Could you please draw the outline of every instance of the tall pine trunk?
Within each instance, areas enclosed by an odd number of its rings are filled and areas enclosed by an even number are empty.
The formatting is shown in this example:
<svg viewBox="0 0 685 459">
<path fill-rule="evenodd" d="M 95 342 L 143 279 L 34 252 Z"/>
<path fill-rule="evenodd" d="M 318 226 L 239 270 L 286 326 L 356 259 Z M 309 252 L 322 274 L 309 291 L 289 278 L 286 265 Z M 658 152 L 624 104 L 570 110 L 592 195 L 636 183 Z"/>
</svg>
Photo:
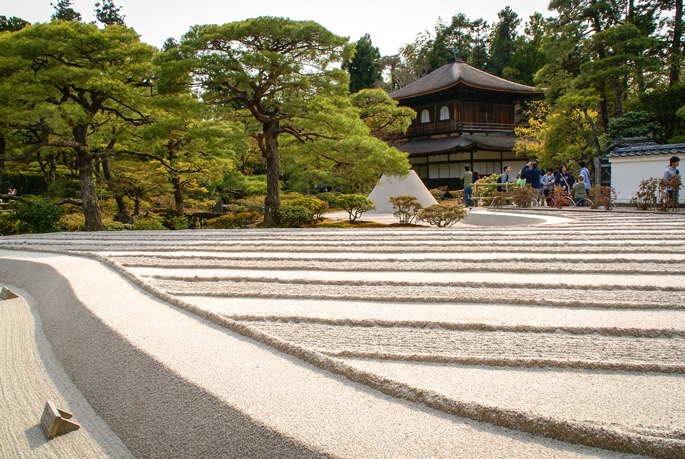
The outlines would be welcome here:
<svg viewBox="0 0 685 459">
<path fill-rule="evenodd" d="M 263 152 L 266 162 L 267 190 L 267 195 L 265 199 L 265 203 L 264 226 L 268 227 L 277 226 L 279 222 L 276 213 L 280 206 L 280 168 L 278 152 L 278 142 L 277 135 L 274 131 L 277 126 L 277 122 L 270 126 L 264 125 L 263 129 L 264 135 L 264 144 L 265 148 Z"/>
<path fill-rule="evenodd" d="M 683 14 L 683 0 L 676 0 L 675 3 L 674 28 L 673 35 L 673 41 L 671 46 L 670 79 L 669 85 L 672 86 L 679 82 L 682 58 L 682 42 L 683 22 L 682 18 Z"/>
<path fill-rule="evenodd" d="M 174 176 L 171 180 L 174 192 L 174 196 L 175 208 L 176 212 L 180 215 L 184 215 L 184 204 L 182 192 L 182 187 L 180 177 Z"/>
<path fill-rule="evenodd" d="M 85 218 L 85 231 L 100 231 L 102 228 L 102 222 L 101 211 L 97 199 L 97 195 L 94 177 L 94 172 L 92 160 L 88 145 L 87 133 L 88 125 L 81 125 L 73 128 L 74 138 L 80 145 L 76 150 L 82 201 L 82 208 Z"/>
</svg>

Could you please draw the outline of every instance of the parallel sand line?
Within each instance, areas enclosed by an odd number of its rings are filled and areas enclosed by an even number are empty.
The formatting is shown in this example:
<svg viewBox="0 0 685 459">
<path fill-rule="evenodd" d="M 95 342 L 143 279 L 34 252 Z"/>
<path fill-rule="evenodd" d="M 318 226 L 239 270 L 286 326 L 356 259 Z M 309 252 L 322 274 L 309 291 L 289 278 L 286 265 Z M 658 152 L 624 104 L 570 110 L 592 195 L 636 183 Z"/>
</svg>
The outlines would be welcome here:
<svg viewBox="0 0 685 459">
<path fill-rule="evenodd" d="M 542 326 L 526 325 L 510 325 L 469 322 L 450 322 L 440 321 L 361 319 L 340 318 L 336 319 L 330 319 L 314 317 L 272 315 L 268 316 L 244 315 L 232 315 L 222 314 L 228 318 L 242 322 L 267 322 L 359 327 L 405 328 L 422 329 L 439 329 L 457 331 L 474 331 L 543 333 L 555 333 L 560 332 L 575 335 L 597 335 L 613 337 L 673 338 L 671 337 L 685 338 L 685 330 L 666 329 L 599 327 Z"/>
<path fill-rule="evenodd" d="M 685 448 L 681 442 L 659 439 L 655 442 L 653 438 L 637 435 L 626 435 L 601 427 L 590 427 L 572 422 L 545 417 L 536 416 L 511 410 L 504 410 L 472 403 L 456 402 L 433 392 L 411 387 L 394 380 L 363 372 L 329 357 L 288 343 L 260 332 L 250 327 L 201 309 L 167 294 L 141 280 L 116 263 L 94 254 L 82 254 L 112 267 L 134 283 L 157 297 L 210 321 L 297 357 L 319 367 L 377 389 L 384 393 L 420 403 L 456 415 L 553 438 L 564 441 L 637 454 L 649 454 L 655 457 L 676 457 L 685 453 Z"/>
<path fill-rule="evenodd" d="M 597 263 L 581 263 L 557 262 L 548 260 L 524 261 L 515 262 L 509 261 L 453 261 L 449 260 L 417 262 L 413 261 L 384 261 L 365 260 L 353 261 L 331 260 L 320 261 L 314 260 L 269 260 L 227 259 L 198 261 L 181 259 L 173 260 L 160 260 L 152 258 L 131 260 L 123 259 L 117 260 L 125 267 L 148 267 L 177 268 L 183 266 L 206 269 L 227 267 L 227 260 L 232 268 L 239 269 L 271 270 L 350 271 L 413 271 L 436 272 L 469 272 L 476 271 L 499 272 L 537 273 L 541 271 L 559 273 L 608 273 L 609 261 Z M 634 263 L 617 261 L 623 274 L 685 274 L 685 261 L 675 260 L 668 263 L 642 262 Z"/>
<path fill-rule="evenodd" d="M 600 426 L 589 426 L 575 422 L 483 405 L 471 402 L 463 402 L 452 400 L 436 392 L 413 387 L 398 381 L 363 371 L 336 359 L 274 337 L 241 323 L 202 309 L 168 294 L 137 277 L 117 263 L 95 254 L 83 254 L 109 266 L 119 272 L 132 282 L 150 293 L 167 302 L 196 315 L 281 351 L 299 358 L 313 365 L 378 390 L 383 393 L 410 401 L 424 404 L 429 407 L 454 415 L 572 443 L 635 454 L 647 454 L 657 458 L 669 459 L 676 457 L 685 456 L 685 442 L 669 439 L 657 439 L 637 434 L 628 435 Z"/>
<path fill-rule="evenodd" d="M 179 250 L 206 251 L 210 250 L 225 253 L 246 252 L 261 253 L 291 251 L 296 252 L 318 252 L 339 253 L 352 252 L 375 253 L 433 253 L 436 249 L 429 245 L 396 245 L 357 244 L 345 246 L 332 242 L 316 245 L 292 244 L 270 244 L 262 246 L 249 241 L 242 244 L 201 244 L 185 243 L 181 241 L 176 244 L 166 245 L 140 245 L 132 246 L 130 242 L 119 245 L 106 243 L 96 246 L 84 246 L 65 248 L 64 243 L 31 245 L 31 250 L 57 253 L 61 251 L 76 253 L 81 252 L 92 252 L 108 250 L 139 252 L 175 252 Z M 500 251 L 509 251 L 517 249 L 533 252 L 555 253 L 564 254 L 571 250 L 575 253 L 604 253 L 608 254 L 619 253 L 648 254 L 655 253 L 664 254 L 685 252 L 685 244 L 672 244 L 667 247 L 650 245 L 659 243 L 659 241 L 645 241 L 641 243 L 619 243 L 613 240 L 596 246 L 586 241 L 578 241 L 578 246 L 572 248 L 570 243 L 560 242 L 542 244 L 523 241 L 519 242 L 509 242 L 505 244 L 501 241 L 488 244 L 468 243 L 442 247 L 443 252 L 460 253 L 470 253 Z M 9 250 L 28 250 L 28 243 L 15 243 L 0 241 L 0 247 Z M 503 246 L 494 250 L 492 244 Z"/>
<path fill-rule="evenodd" d="M 681 291 L 665 291 L 633 290 L 611 291 L 595 290 L 590 300 L 578 298 L 579 292 L 563 288 L 554 289 L 554 297 L 549 297 L 551 289 L 539 289 L 535 291 L 523 288 L 477 288 L 448 286 L 434 287 L 430 292 L 426 292 L 425 286 L 361 286 L 337 285 L 261 282 L 205 282 L 153 281 L 154 285 L 172 295 L 182 296 L 235 297 L 305 299 L 339 299 L 395 303 L 467 303 L 502 304 L 502 298 L 507 298 L 507 304 L 586 308 L 629 309 L 657 309 L 680 310 L 685 309 Z M 311 289 L 315 285 L 321 288 Z"/>
<path fill-rule="evenodd" d="M 241 276 L 230 275 L 222 276 L 208 276 L 197 274 L 190 276 L 154 274 L 141 276 L 160 282 L 175 281 L 184 284 L 198 285 L 204 288 L 206 282 L 218 282 L 230 285 L 234 283 L 261 283 L 307 285 L 342 286 L 381 287 L 457 287 L 480 288 L 518 288 L 534 290 L 541 289 L 539 282 L 508 282 L 503 279 L 498 282 L 482 281 L 465 281 L 458 278 L 445 280 L 417 281 L 407 280 L 371 279 L 367 280 L 356 278 L 340 279 L 318 279 L 303 277 L 287 277 Z M 684 287 L 644 284 L 637 284 L 633 285 L 616 283 L 592 284 L 578 284 L 562 282 L 545 284 L 544 289 L 619 291 L 672 292 L 685 292 Z M 347 271 L 351 274 L 365 274 L 364 270 Z M 608 275 L 615 274 L 615 272 L 604 272 Z M 228 268 L 233 272 L 239 269 Z"/>
<path fill-rule="evenodd" d="M 640 372 L 685 373 L 685 366 L 682 362 L 685 354 L 685 338 L 650 338 L 626 336 L 603 336 L 581 335 L 558 332 L 548 333 L 542 332 L 500 331 L 425 329 L 410 327 L 376 327 L 371 330 L 367 327 L 337 326 L 309 323 L 259 322 L 247 323 L 268 334 L 331 356 L 478 365 L 525 367 L 541 367 L 598 369 Z"/>
</svg>

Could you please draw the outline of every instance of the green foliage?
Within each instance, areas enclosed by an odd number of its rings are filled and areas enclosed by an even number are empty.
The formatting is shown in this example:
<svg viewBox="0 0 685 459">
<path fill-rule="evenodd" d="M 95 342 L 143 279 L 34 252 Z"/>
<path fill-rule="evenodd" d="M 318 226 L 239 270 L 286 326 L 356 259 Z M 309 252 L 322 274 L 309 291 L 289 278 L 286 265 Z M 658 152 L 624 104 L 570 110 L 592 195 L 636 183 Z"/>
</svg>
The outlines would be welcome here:
<svg viewBox="0 0 685 459">
<path fill-rule="evenodd" d="M 50 3 L 50 5 L 54 7 L 55 13 L 50 17 L 54 20 L 65 21 L 81 21 L 82 17 L 80 13 L 76 12 L 72 7 L 71 9 L 72 4 L 71 0 L 61 0 L 56 4 Z"/>
<path fill-rule="evenodd" d="M 440 204 L 435 204 L 421 210 L 417 216 L 417 220 L 426 222 L 433 226 L 442 227 L 448 227 L 452 226 L 468 216 L 468 212 L 459 202 L 453 201 L 455 202 L 444 202 Z"/>
<path fill-rule="evenodd" d="M 399 106 L 398 102 L 390 98 L 386 92 L 381 89 L 363 89 L 350 96 L 350 101 L 355 107 L 359 109 L 359 115 L 368 128 L 371 134 L 377 137 L 384 138 L 394 135 L 404 134 L 414 118 L 416 117 L 416 112 L 409 107 L 403 106 Z"/>
<path fill-rule="evenodd" d="M 313 216 L 313 212 L 306 207 L 294 205 L 285 205 L 275 212 L 280 223 L 285 226 L 292 227 L 311 224 Z"/>
<path fill-rule="evenodd" d="M 480 184 L 489 183 L 498 183 L 501 176 L 501 174 L 491 174 L 491 175 L 477 179 L 476 183 Z M 496 187 L 485 186 L 478 188 L 478 197 L 488 197 L 493 196 L 494 192 L 496 191 Z"/>
<path fill-rule="evenodd" d="M 381 76 L 378 62 L 381 56 L 377 47 L 373 47 L 369 34 L 366 34 L 355 43 L 355 50 L 354 57 L 343 62 L 342 66 L 350 75 L 350 80 L 349 87 L 350 93 L 355 93 L 363 89 L 373 88 Z"/>
<path fill-rule="evenodd" d="M 104 221 L 103 224 L 103 231 L 120 231 L 134 228 L 130 225 L 126 225 L 120 222 L 114 221 Z"/>
<path fill-rule="evenodd" d="M 12 213 L 0 213 L 0 235 L 6 236 L 14 234 L 18 231 L 17 224 L 17 220 Z"/>
<path fill-rule="evenodd" d="M 257 222 L 262 216 L 256 212 L 243 212 L 241 213 L 224 215 L 207 221 L 205 225 L 207 228 L 218 229 L 222 229 L 245 228 Z"/>
<path fill-rule="evenodd" d="M 333 203 L 333 206 L 337 208 L 341 208 L 348 212 L 350 222 L 356 221 L 362 214 L 376 209 L 376 208 L 372 201 L 365 196 L 354 194 L 344 194 L 337 197 Z"/>
<path fill-rule="evenodd" d="M 288 202 L 288 205 L 293 206 L 300 206 L 309 209 L 315 219 L 319 220 L 323 220 L 323 215 L 329 207 L 328 203 L 319 199 L 315 197 L 301 197 L 292 200 Z"/>
<path fill-rule="evenodd" d="M 114 4 L 112 0 L 103 0 L 102 3 L 95 3 L 95 15 L 98 22 L 108 25 L 125 25 L 124 19 L 125 17 L 118 12 L 122 9 Z"/>
<path fill-rule="evenodd" d="M 317 198 L 328 203 L 330 207 L 331 205 L 332 207 L 333 203 L 337 197 L 341 195 L 341 193 L 339 192 L 324 192 L 316 195 Z"/>
<path fill-rule="evenodd" d="M 164 226 L 171 230 L 181 230 L 188 229 L 190 225 L 188 217 L 183 216 L 173 216 L 175 217 L 167 218 L 164 222 Z"/>
<path fill-rule="evenodd" d="M 18 221 L 18 230 L 22 233 L 41 233 L 58 232 L 62 229 L 59 224 L 60 219 L 64 212 L 62 208 L 56 205 L 50 200 L 42 198 L 38 198 L 32 200 L 18 203 L 15 208 L 15 217 Z"/>
<path fill-rule="evenodd" d="M 65 231 L 71 232 L 76 231 L 82 231 L 85 227 L 85 218 L 83 214 L 75 212 L 62 215 L 59 223 L 60 227 Z"/>
<path fill-rule="evenodd" d="M 431 194 L 436 200 L 436 201 L 440 201 L 444 200 L 444 198 L 446 190 L 442 186 L 441 188 L 437 188 L 429 190 Z"/>
<path fill-rule="evenodd" d="M 411 224 L 414 220 L 417 214 L 423 207 L 417 200 L 415 196 L 403 195 L 390 197 L 389 202 L 393 204 L 393 208 L 398 210 L 392 214 L 398 217 L 400 224 Z"/>
<path fill-rule="evenodd" d="M 612 119 L 609 123 L 607 133 L 609 140 L 613 140 L 616 136 L 629 137 L 651 136 L 659 132 L 660 127 L 651 113 L 644 111 L 626 113 L 619 118 Z"/>
<path fill-rule="evenodd" d="M 145 231 L 156 230 L 168 230 L 160 220 L 153 218 L 144 218 L 139 220 L 134 223 L 132 229 L 135 230 L 141 230 Z"/>
<path fill-rule="evenodd" d="M 31 23 L 25 20 L 18 17 L 12 17 L 8 18 L 2 14 L 0 17 L 0 32 L 8 31 L 15 32 L 22 29 Z"/>
<path fill-rule="evenodd" d="M 251 196 L 235 201 L 236 205 L 244 207 L 248 211 L 252 212 L 256 212 L 263 215 L 265 210 L 265 195 L 254 195 L 256 196 Z"/>
</svg>

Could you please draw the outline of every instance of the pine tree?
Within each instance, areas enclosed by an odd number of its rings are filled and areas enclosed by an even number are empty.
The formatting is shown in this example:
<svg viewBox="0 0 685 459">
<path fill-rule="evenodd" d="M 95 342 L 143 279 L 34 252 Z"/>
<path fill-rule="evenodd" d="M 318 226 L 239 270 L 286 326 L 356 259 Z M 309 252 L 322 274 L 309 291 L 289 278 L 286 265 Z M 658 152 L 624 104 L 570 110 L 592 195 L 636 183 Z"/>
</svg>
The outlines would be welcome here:
<svg viewBox="0 0 685 459">
<path fill-rule="evenodd" d="M 378 48 L 373 47 L 371 39 L 369 34 L 366 34 L 356 42 L 356 52 L 353 58 L 343 63 L 343 67 L 350 75 L 350 93 L 355 93 L 363 89 L 373 88 L 377 81 L 381 79 L 381 74 L 379 68 L 379 61 L 381 57 Z"/>
<path fill-rule="evenodd" d="M 51 17 L 52 20 L 69 21 L 82 21 L 82 16 L 72 8 L 72 4 L 71 0 L 60 0 L 56 5 L 52 3 L 50 5 L 54 7 L 55 13 Z"/>
</svg>

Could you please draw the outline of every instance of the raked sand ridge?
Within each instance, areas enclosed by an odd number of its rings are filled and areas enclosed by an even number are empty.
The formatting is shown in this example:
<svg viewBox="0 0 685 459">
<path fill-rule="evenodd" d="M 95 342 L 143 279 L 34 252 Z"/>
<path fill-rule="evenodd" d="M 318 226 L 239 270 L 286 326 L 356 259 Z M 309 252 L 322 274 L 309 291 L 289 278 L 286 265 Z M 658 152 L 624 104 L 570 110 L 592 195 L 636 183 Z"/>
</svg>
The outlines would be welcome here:
<svg viewBox="0 0 685 459">
<path fill-rule="evenodd" d="M 93 411 L 62 395 L 76 416 L 95 423 L 35 448 L 9 425 L 0 429 L 0 452 L 11 457 L 53 457 L 42 452 L 88 435 L 104 457 L 470 457 L 622 457 L 633 453 L 665 458 L 685 457 L 685 217 L 680 215 L 592 212 L 552 212 L 554 224 L 506 226 L 507 212 L 491 213 L 483 221 L 501 220 L 503 227 L 462 224 L 452 229 L 334 229 L 81 233 L 5 237 L 0 240 L 0 281 L 30 296 L 15 320 L 28 328 L 35 319 L 44 333 L 28 339 L 51 349 L 37 358 L 19 360 L 25 374 L 38 362 L 57 361 Z M 15 410 L 23 410 L 5 394 L 4 404 Z M 3 315 L 11 312 L 9 303 L 0 303 Z M 531 222 L 538 223 L 545 215 L 536 211 Z M 517 225 L 530 213 L 517 213 Z M 9 365 L 2 376 L 12 379 Z"/>
</svg>

